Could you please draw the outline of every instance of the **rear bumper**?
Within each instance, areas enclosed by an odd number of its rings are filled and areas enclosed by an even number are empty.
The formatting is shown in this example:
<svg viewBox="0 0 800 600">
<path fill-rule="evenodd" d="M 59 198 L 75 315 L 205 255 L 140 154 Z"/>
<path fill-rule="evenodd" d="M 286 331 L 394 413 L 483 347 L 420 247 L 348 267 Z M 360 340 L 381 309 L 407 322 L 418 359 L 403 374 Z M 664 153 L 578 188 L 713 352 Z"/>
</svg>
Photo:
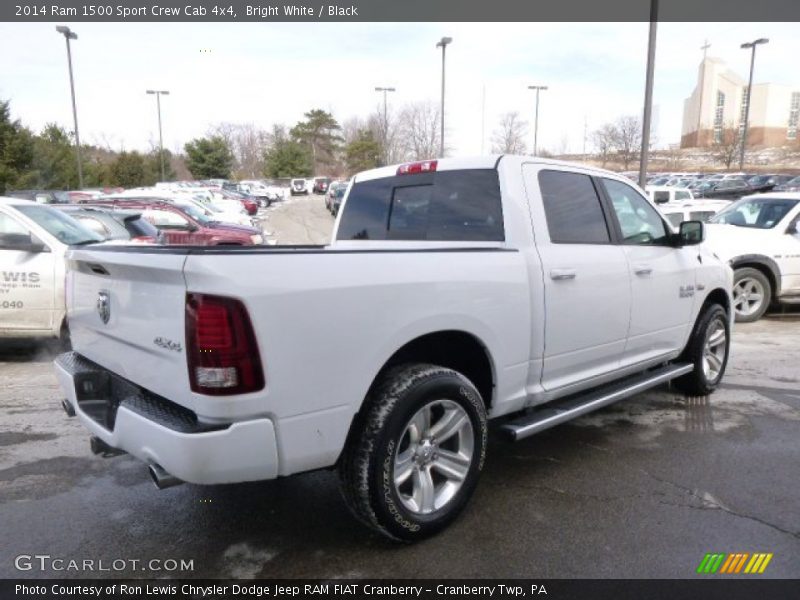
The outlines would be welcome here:
<svg viewBox="0 0 800 600">
<path fill-rule="evenodd" d="M 143 389 L 73 352 L 59 355 L 55 363 L 57 379 L 76 415 L 87 429 L 110 446 L 123 450 L 148 464 L 156 464 L 172 475 L 184 481 L 199 484 L 215 484 L 272 479 L 278 475 L 278 457 L 275 431 L 271 420 L 263 418 L 218 425 L 202 424 L 193 412 Z"/>
</svg>

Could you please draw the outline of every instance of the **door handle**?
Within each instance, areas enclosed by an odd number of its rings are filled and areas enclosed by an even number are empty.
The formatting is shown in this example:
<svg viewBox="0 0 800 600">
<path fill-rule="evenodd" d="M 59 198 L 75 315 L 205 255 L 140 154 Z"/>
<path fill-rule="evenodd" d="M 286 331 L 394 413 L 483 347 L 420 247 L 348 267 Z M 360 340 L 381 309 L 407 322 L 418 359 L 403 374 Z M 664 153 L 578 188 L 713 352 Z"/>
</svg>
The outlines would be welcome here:
<svg viewBox="0 0 800 600">
<path fill-rule="evenodd" d="M 552 280 L 570 280 L 575 279 L 576 275 L 576 271 L 573 269 L 550 269 L 550 276 Z"/>
<path fill-rule="evenodd" d="M 634 274 L 641 276 L 646 276 L 651 274 L 653 270 L 649 265 L 638 265 L 634 267 Z"/>
</svg>

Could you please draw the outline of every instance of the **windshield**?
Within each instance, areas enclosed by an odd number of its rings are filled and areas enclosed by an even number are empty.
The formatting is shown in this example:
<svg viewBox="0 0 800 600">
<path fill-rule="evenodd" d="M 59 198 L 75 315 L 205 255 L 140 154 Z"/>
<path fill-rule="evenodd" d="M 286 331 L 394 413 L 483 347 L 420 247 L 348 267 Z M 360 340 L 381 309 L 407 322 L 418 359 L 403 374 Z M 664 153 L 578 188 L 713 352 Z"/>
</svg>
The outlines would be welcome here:
<svg viewBox="0 0 800 600">
<path fill-rule="evenodd" d="M 742 199 L 732 204 L 711 218 L 709 222 L 762 229 L 770 229 L 776 226 L 794 207 L 798 202 L 798 200 L 776 198 L 772 199 Z"/>
<path fill-rule="evenodd" d="M 30 219 L 64 244 L 70 245 L 94 243 L 104 241 L 103 237 L 93 232 L 70 217 L 56 210 L 41 205 L 17 205 L 16 207 L 19 212 Z"/>
<path fill-rule="evenodd" d="M 214 221 L 208 217 L 205 210 L 192 203 L 177 203 L 175 205 L 195 220 L 203 225 L 206 225 Z"/>
</svg>

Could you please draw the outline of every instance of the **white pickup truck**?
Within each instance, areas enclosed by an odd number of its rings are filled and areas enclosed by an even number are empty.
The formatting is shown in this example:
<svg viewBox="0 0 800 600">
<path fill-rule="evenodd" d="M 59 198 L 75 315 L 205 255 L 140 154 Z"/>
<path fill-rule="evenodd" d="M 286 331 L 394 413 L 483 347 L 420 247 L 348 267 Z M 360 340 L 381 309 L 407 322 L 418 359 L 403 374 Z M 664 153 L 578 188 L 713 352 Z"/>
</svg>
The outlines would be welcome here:
<svg viewBox="0 0 800 600">
<path fill-rule="evenodd" d="M 728 262 L 734 268 L 734 284 L 733 293 L 735 319 L 740 322 L 751 322 L 760 319 L 771 304 L 800 304 L 800 192 L 771 192 L 746 197 L 734 202 L 710 219 L 708 229 L 708 246 L 719 258 Z"/>
<path fill-rule="evenodd" d="M 213 484 L 270 479 L 322 468 L 337 468 L 345 498 L 358 519 L 393 539 L 414 540 L 439 531 L 457 516 L 473 492 L 486 455 L 487 419 L 504 417 L 500 429 L 517 440 L 672 379 L 690 394 L 711 394 L 721 380 L 727 363 L 732 310 L 732 269 L 704 249 L 702 222 L 685 222 L 677 234 L 638 188 L 611 172 L 528 157 L 504 156 L 430 161 L 381 168 L 356 175 L 348 188 L 329 246 L 270 248 L 84 248 L 70 251 L 69 319 L 75 351 L 58 357 L 56 367 L 68 414 L 76 414 L 91 433 L 93 451 L 107 455 L 125 451 L 146 462 L 159 488 L 182 482 Z"/>
</svg>

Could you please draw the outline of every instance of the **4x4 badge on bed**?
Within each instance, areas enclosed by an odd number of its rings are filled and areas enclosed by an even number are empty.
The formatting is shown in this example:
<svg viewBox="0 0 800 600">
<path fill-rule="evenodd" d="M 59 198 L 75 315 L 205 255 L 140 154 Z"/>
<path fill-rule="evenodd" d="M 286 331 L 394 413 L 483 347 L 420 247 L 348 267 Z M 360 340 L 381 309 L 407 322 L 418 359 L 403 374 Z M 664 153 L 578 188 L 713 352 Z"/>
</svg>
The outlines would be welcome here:
<svg viewBox="0 0 800 600">
<path fill-rule="evenodd" d="M 153 341 L 154 344 L 162 348 L 172 351 L 181 352 L 182 348 L 181 344 L 165 338 L 161 337 L 156 337 Z"/>
<path fill-rule="evenodd" d="M 96 305 L 97 311 L 103 323 L 107 324 L 110 318 L 111 309 L 110 298 L 110 292 L 103 290 L 98 292 L 98 297 Z"/>
</svg>

